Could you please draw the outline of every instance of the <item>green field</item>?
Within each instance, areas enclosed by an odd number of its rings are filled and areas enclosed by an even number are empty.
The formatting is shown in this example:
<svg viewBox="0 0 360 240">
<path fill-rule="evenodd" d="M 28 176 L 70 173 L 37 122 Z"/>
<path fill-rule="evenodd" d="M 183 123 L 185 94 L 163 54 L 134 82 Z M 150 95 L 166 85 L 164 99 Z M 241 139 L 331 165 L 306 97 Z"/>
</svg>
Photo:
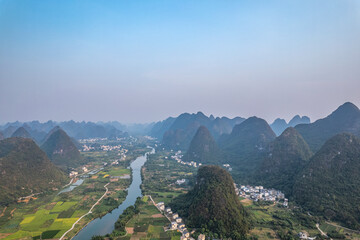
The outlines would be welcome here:
<svg viewBox="0 0 360 240">
<path fill-rule="evenodd" d="M 116 238 L 119 239 L 128 239 L 132 238 L 139 239 L 155 239 L 172 240 L 176 240 L 180 239 L 181 233 L 174 231 L 166 231 L 165 233 L 164 227 L 166 228 L 170 223 L 168 219 L 162 215 L 160 213 L 158 210 L 147 197 L 143 197 L 143 204 L 140 205 L 140 213 L 134 216 L 126 225 L 127 232 L 126 236 Z"/>
</svg>

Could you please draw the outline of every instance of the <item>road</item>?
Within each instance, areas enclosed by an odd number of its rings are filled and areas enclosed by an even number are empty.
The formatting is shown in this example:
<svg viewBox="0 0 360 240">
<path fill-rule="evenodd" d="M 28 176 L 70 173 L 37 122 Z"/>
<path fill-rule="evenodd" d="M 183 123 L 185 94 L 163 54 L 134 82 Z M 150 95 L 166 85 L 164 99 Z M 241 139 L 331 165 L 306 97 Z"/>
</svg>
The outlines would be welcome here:
<svg viewBox="0 0 360 240">
<path fill-rule="evenodd" d="M 341 228 L 354 233 L 360 234 L 360 231 L 355 230 L 344 227 L 330 222 L 326 221 L 325 220 L 326 224 L 332 225 L 332 226 Z"/>
<path fill-rule="evenodd" d="M 108 188 L 106 187 L 111 183 L 108 183 L 104 185 L 104 187 L 106 190 L 105 192 L 91 208 L 87 213 L 82 216 L 74 223 L 70 229 L 61 236 L 60 240 L 63 240 L 64 238 L 67 234 L 68 233 L 73 230 L 76 224 L 83 218 L 88 215 L 92 213 L 92 211 L 97 204 L 105 197 L 108 192 Z"/>
</svg>

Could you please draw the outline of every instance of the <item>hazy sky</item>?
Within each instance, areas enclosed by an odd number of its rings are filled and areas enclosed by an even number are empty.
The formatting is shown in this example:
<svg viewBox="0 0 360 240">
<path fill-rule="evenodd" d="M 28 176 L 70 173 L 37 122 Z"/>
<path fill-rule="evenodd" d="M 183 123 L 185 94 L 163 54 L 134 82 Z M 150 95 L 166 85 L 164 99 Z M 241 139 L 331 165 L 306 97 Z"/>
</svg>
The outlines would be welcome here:
<svg viewBox="0 0 360 240">
<path fill-rule="evenodd" d="M 113 0 L 57 0 L 0 0 L 0 122 L 38 120 L 77 120 L 98 121 L 117 120 L 123 122 L 141 122 L 156 121 L 185 112 L 202 111 L 206 114 L 249 117 L 255 115 L 271 122 L 278 116 L 289 120 L 294 114 L 307 115 L 313 120 L 325 116 L 348 100 L 360 107 L 360 0 L 294 0 L 290 1 L 256 0 L 241 1 L 219 0 L 163 0 Z"/>
</svg>

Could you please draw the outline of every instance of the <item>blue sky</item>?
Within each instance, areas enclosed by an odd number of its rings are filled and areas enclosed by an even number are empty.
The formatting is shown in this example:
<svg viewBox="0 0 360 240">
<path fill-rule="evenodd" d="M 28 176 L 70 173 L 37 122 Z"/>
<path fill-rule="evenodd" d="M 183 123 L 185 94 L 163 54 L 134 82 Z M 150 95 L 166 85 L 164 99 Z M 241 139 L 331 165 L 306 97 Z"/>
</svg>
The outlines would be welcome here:
<svg viewBox="0 0 360 240">
<path fill-rule="evenodd" d="M 291 118 L 294 114 L 309 115 L 313 120 L 325 116 L 345 101 L 351 101 L 360 107 L 360 2 L 344 0 L 309 0 L 287 1 L 258 0 L 240 1 L 208 1 L 179 0 L 165 1 L 135 0 L 129 1 L 75 0 L 43 1 L 27 0 L 0 0 L 0 113 L 0 122 L 37 120 L 118 120 L 122 122 L 145 122 L 159 120 L 185 112 L 202 111 L 206 114 L 249 117 L 255 115 L 271 122 L 275 117 Z"/>
</svg>

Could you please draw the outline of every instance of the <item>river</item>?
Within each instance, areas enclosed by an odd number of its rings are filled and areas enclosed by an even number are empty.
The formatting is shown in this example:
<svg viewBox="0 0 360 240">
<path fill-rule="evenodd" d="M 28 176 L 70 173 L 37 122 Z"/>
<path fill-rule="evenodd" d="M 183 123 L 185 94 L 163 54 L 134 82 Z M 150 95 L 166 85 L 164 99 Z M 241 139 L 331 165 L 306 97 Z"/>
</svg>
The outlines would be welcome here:
<svg viewBox="0 0 360 240">
<path fill-rule="evenodd" d="M 128 189 L 128 194 L 125 200 L 115 209 L 101 218 L 97 218 L 92 221 L 79 232 L 73 239 L 76 240 L 89 240 L 92 236 L 97 235 L 105 235 L 111 233 L 114 229 L 114 225 L 118 218 L 127 207 L 134 205 L 137 198 L 142 196 L 140 186 L 142 182 L 141 175 L 141 169 L 145 162 L 146 162 L 148 153 L 135 159 L 130 165 L 132 172 L 132 182 Z M 155 149 L 152 149 L 150 153 L 151 154 L 155 153 Z"/>
</svg>

